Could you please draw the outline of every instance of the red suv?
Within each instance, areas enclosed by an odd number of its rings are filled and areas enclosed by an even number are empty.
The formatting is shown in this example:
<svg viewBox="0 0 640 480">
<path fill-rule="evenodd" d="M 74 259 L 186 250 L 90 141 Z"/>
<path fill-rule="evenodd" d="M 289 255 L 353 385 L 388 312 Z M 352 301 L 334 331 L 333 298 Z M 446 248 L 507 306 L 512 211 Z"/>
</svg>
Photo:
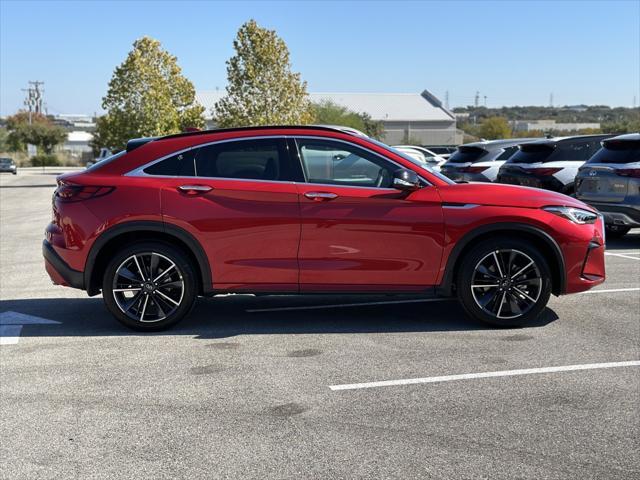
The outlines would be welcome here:
<svg viewBox="0 0 640 480">
<path fill-rule="evenodd" d="M 528 323 L 543 310 L 552 292 L 556 295 L 585 291 L 605 280 L 603 220 L 592 207 L 568 196 L 538 189 L 494 184 L 457 184 L 390 147 L 352 131 L 306 126 L 302 127 L 254 127 L 186 133 L 163 137 L 131 140 L 125 150 L 83 171 L 60 176 L 53 200 L 53 218 L 47 229 L 43 248 L 46 269 L 54 283 L 86 290 L 90 296 L 102 293 L 107 307 L 118 320 L 136 330 L 158 330 L 176 323 L 192 310 L 196 297 L 226 292 L 297 294 L 320 293 L 412 293 L 447 296 L 456 294 L 470 316 L 492 324 L 514 326 Z"/>
</svg>

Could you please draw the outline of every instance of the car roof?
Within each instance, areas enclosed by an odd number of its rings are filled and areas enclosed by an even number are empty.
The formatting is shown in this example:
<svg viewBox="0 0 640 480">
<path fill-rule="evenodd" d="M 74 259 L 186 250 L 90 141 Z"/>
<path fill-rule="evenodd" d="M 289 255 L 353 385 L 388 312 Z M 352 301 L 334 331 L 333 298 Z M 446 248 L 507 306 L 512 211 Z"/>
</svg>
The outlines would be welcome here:
<svg viewBox="0 0 640 480">
<path fill-rule="evenodd" d="M 468 143 L 469 144 L 460 145 L 460 147 L 474 147 L 481 148 L 485 150 L 493 150 L 502 148 L 507 147 L 519 145 L 525 143 L 529 143 L 533 141 L 540 140 L 540 138 L 519 138 L 517 139 L 484 140 L 484 141 Z"/>
<path fill-rule="evenodd" d="M 290 130 L 294 129 L 328 131 L 369 138 L 363 133 L 350 127 L 331 126 L 319 125 L 277 125 L 273 126 L 251 126 L 227 128 L 203 130 L 191 131 L 163 136 L 139 138 L 128 140 L 126 150 L 128 153 L 145 144 L 153 141 L 213 134 L 220 133 L 248 131 L 275 130 Z"/>
<path fill-rule="evenodd" d="M 541 139 L 531 142 L 527 142 L 531 145 L 547 145 L 552 146 L 567 142 L 579 140 L 584 140 L 586 141 L 590 139 L 599 140 L 609 139 L 613 135 L 609 134 L 597 134 L 593 135 L 582 135 L 562 137 L 558 137 L 546 139 Z"/>
<path fill-rule="evenodd" d="M 640 133 L 631 133 L 627 134 L 624 134 L 613 137 L 612 138 L 608 138 L 607 141 L 633 141 L 635 142 L 640 141 Z"/>
</svg>

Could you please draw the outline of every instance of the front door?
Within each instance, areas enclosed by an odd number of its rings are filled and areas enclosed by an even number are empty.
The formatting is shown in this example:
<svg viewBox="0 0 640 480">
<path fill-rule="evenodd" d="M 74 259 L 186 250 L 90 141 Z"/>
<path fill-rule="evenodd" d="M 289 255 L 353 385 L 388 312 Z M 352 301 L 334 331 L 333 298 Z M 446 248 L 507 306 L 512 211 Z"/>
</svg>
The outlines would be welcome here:
<svg viewBox="0 0 640 480">
<path fill-rule="evenodd" d="M 444 229 L 440 197 L 435 187 L 427 186 L 410 194 L 391 188 L 394 171 L 401 167 L 390 160 L 353 144 L 335 140 L 300 137 L 295 139 L 298 155 L 303 166 L 306 182 L 298 184 L 302 223 L 299 256 L 301 291 L 419 291 L 435 284 L 441 260 Z"/>
</svg>

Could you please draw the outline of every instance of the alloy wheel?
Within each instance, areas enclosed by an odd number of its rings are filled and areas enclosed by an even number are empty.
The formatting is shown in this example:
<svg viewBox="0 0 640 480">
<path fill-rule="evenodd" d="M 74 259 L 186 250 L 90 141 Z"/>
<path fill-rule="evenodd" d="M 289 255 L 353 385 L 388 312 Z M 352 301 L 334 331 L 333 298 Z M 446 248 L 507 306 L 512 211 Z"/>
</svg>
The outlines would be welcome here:
<svg viewBox="0 0 640 480">
<path fill-rule="evenodd" d="M 112 284 L 113 296 L 119 309 L 129 317 L 139 322 L 148 323 L 158 322 L 165 319 L 177 310 L 181 303 L 184 295 L 185 287 L 183 276 L 176 264 L 170 259 L 165 256 L 155 252 L 145 252 L 132 255 L 123 261 L 116 270 Z"/>
<path fill-rule="evenodd" d="M 485 312 L 499 319 L 513 319 L 524 315 L 535 306 L 542 292 L 542 276 L 539 268 L 531 257 L 521 251 L 514 249 L 502 249 L 492 251 L 483 257 L 476 265 L 472 276 L 471 293 L 477 305 Z"/>
</svg>

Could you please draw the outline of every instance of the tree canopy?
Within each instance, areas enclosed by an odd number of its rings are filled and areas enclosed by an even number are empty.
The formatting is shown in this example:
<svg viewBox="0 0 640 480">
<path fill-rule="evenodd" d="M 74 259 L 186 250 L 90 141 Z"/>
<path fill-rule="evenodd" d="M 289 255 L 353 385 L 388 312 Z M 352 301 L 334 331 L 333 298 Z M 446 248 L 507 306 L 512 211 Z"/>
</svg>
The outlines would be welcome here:
<svg viewBox="0 0 640 480">
<path fill-rule="evenodd" d="M 217 102 L 213 112 L 216 123 L 219 127 L 289 124 L 306 124 L 312 121 L 313 115 L 306 88 L 306 82 L 302 81 L 299 73 L 292 72 L 289 57 L 289 51 L 284 41 L 278 37 L 275 31 L 260 27 L 253 19 L 241 26 L 233 43 L 236 54 L 227 61 L 228 84 L 226 88 L 226 96 Z"/>
<path fill-rule="evenodd" d="M 505 118 L 496 116 L 485 119 L 478 128 L 478 135 L 482 138 L 489 140 L 498 139 L 505 139 L 511 137 L 511 127 Z"/>
<path fill-rule="evenodd" d="M 200 128 L 204 127 L 203 108 L 195 100 L 195 89 L 192 83 L 183 75 L 175 57 L 162 48 L 160 42 L 147 36 L 135 41 L 132 49 L 123 63 L 116 68 L 110 81 L 107 93 L 102 102 L 102 107 L 107 113 L 98 119 L 93 144 L 94 148 L 107 147 L 116 150 L 123 149 L 130 138 L 173 134 L 190 127 Z"/>
<path fill-rule="evenodd" d="M 313 122 L 317 124 L 346 126 L 357 129 L 374 138 L 380 138 L 383 133 L 383 126 L 381 122 L 372 120 L 369 114 L 354 112 L 342 106 L 330 101 L 323 101 L 323 102 L 312 104 L 313 112 Z"/>
<path fill-rule="evenodd" d="M 55 146 L 63 142 L 66 138 L 66 131 L 62 128 L 53 124 L 50 119 L 40 114 L 31 113 L 31 122 L 29 122 L 29 113 L 22 111 L 12 116 L 7 119 L 7 128 L 9 132 L 7 136 L 6 143 L 12 150 L 17 151 L 25 149 L 27 144 L 31 144 L 36 146 L 46 154 L 51 154 Z"/>
</svg>

